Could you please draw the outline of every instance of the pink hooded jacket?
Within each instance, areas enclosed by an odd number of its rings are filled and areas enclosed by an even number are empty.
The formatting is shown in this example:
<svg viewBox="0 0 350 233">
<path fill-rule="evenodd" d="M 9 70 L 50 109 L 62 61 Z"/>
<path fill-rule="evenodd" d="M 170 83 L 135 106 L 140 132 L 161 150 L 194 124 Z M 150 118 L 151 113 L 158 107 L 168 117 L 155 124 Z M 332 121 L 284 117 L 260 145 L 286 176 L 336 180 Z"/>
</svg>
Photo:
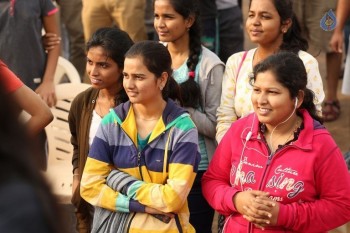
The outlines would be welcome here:
<svg viewBox="0 0 350 233">
<path fill-rule="evenodd" d="M 231 233 L 264 232 L 264 233 L 293 232 L 321 233 L 335 228 L 350 220 L 350 176 L 341 152 L 327 130 L 318 122 L 313 120 L 306 110 L 299 110 L 303 117 L 304 127 L 301 131 L 297 140 L 279 150 L 269 159 L 269 151 L 264 138 L 259 129 L 259 123 L 254 113 L 233 123 L 231 127 L 222 140 L 217 149 L 207 171 L 202 178 L 203 194 L 211 206 L 221 214 L 225 215 L 227 221 L 224 230 Z M 277 226 L 268 227 L 263 231 L 247 221 L 238 213 L 233 204 L 232 199 L 235 194 L 243 190 L 261 190 L 271 193 L 270 198 L 278 202 L 280 207 Z M 248 141 L 246 139 L 249 131 L 253 132 Z"/>
</svg>

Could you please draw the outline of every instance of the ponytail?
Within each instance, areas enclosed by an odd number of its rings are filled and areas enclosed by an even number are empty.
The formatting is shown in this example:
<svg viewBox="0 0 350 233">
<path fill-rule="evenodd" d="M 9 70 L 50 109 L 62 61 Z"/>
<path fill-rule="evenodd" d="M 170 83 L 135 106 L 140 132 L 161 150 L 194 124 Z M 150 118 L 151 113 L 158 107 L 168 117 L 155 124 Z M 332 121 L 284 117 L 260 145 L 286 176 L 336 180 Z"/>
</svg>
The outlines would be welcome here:
<svg viewBox="0 0 350 233">
<path fill-rule="evenodd" d="M 292 23 L 291 27 L 283 37 L 283 41 L 280 47 L 280 51 L 281 50 L 292 52 L 296 54 L 301 50 L 303 51 L 307 51 L 308 47 L 308 42 L 305 38 L 301 36 L 301 28 L 299 23 L 294 13 L 292 13 L 292 18 L 291 16 Z"/>
</svg>

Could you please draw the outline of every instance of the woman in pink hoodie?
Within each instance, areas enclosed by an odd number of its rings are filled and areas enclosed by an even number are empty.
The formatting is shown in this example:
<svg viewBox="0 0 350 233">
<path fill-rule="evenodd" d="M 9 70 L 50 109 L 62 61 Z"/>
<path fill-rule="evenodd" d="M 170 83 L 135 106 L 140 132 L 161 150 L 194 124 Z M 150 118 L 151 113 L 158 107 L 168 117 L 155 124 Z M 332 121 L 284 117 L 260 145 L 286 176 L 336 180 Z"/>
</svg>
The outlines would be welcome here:
<svg viewBox="0 0 350 233">
<path fill-rule="evenodd" d="M 269 57 L 255 66 L 250 81 L 253 90 L 251 98 L 254 109 L 253 113 L 233 123 L 231 127 L 220 143 L 207 170 L 202 179 L 203 193 L 209 204 L 221 214 L 225 216 L 224 232 L 325 232 L 343 224 L 350 220 L 350 176 L 341 152 L 329 133 L 322 124 L 322 120 L 316 113 L 313 92 L 306 88 L 307 76 L 302 60 L 292 53 L 288 52 L 280 52 Z"/>
</svg>

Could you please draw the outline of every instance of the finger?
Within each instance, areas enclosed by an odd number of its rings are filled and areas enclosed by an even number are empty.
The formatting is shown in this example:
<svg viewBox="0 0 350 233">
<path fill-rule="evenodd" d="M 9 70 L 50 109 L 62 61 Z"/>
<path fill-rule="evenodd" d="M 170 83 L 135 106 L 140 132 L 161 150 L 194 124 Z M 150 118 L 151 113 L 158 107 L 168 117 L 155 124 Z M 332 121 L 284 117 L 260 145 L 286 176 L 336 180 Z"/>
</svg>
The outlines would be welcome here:
<svg viewBox="0 0 350 233">
<path fill-rule="evenodd" d="M 262 206 L 270 207 L 268 209 L 272 209 L 270 208 L 276 206 L 276 203 L 270 199 L 265 197 L 257 196 L 254 200 L 254 202 L 260 204 Z M 266 208 L 262 208 L 266 210 L 267 210 Z"/>
<path fill-rule="evenodd" d="M 261 230 L 265 230 L 265 225 L 259 224 L 254 224 L 254 226 L 261 229 Z"/>
<path fill-rule="evenodd" d="M 256 190 L 252 190 L 251 193 L 255 196 L 263 196 L 268 197 L 269 195 L 269 193 L 267 192 Z"/>
<path fill-rule="evenodd" d="M 257 224 L 263 226 L 267 225 L 265 224 L 270 224 L 270 221 L 268 220 L 255 218 L 251 216 L 247 215 L 243 215 L 243 218 L 252 223 Z"/>
<path fill-rule="evenodd" d="M 269 220 L 272 216 L 272 214 L 270 212 L 266 211 L 262 211 L 254 208 L 250 206 L 245 206 L 245 208 L 243 207 L 245 210 L 246 211 L 245 214 L 255 219 L 259 219 L 265 221 L 271 221 Z"/>
</svg>

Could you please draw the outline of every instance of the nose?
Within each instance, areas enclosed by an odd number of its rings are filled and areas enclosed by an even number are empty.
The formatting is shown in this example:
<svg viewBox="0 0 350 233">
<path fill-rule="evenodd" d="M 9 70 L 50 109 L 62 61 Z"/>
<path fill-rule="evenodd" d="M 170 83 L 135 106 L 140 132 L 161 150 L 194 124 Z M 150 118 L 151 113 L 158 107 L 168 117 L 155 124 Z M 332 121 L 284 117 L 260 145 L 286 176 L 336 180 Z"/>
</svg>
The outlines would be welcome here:
<svg viewBox="0 0 350 233">
<path fill-rule="evenodd" d="M 123 81 L 123 85 L 124 89 L 129 90 L 133 89 L 135 85 L 134 84 L 133 79 L 129 77 L 125 78 L 124 76 Z"/>
<path fill-rule="evenodd" d="M 98 75 L 98 69 L 96 65 L 89 65 L 88 63 L 87 67 L 88 65 L 87 69 L 87 73 L 92 76 L 94 76 Z"/>
<path fill-rule="evenodd" d="M 260 24 L 260 20 L 258 15 L 254 15 L 256 16 L 252 16 L 250 19 L 251 23 L 255 26 L 259 26 Z"/>
<path fill-rule="evenodd" d="M 259 105 L 265 105 L 268 101 L 267 100 L 267 96 L 264 94 L 260 94 L 257 99 Z"/>
<path fill-rule="evenodd" d="M 156 17 L 154 21 L 154 25 L 157 29 L 157 27 L 160 28 L 164 28 L 165 26 L 165 22 L 163 18 L 161 17 L 157 18 Z"/>
</svg>

